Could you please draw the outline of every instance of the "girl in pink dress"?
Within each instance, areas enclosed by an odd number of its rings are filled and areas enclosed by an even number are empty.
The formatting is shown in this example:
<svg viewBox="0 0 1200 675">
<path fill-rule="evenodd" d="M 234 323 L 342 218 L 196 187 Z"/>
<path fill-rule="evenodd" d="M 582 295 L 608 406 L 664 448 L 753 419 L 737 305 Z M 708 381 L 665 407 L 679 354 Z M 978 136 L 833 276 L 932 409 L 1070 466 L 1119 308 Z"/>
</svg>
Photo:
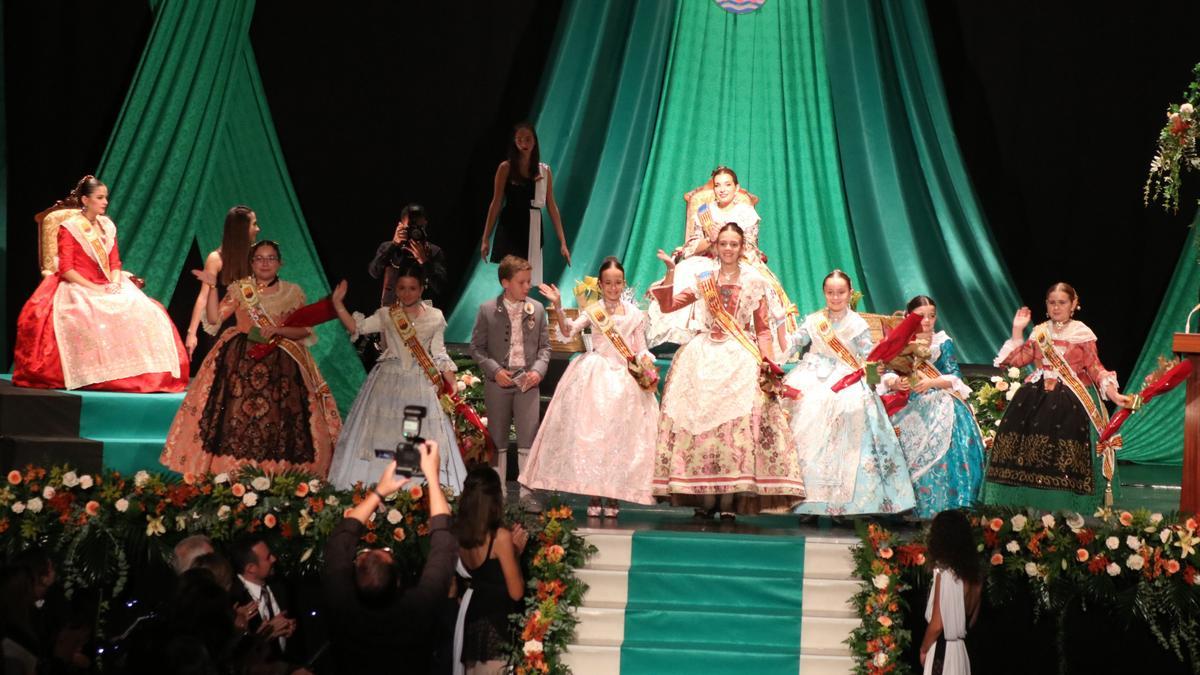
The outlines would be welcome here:
<svg viewBox="0 0 1200 675">
<path fill-rule="evenodd" d="M 554 285 L 540 285 L 539 290 L 553 304 L 562 336 L 569 339 L 591 325 L 593 333 L 591 350 L 572 361 L 556 389 L 519 480 L 527 488 L 569 492 L 592 496 L 587 515 L 616 517 L 619 510 L 618 499 L 652 505 L 651 491 L 658 406 L 654 393 L 658 378 L 645 342 L 646 314 L 622 297 L 626 285 L 622 264 L 611 255 L 602 262 L 599 274 L 603 300 L 581 309 L 575 321 L 569 321 L 562 310 L 560 293 Z M 609 500 L 602 511 L 601 496 Z"/>
</svg>

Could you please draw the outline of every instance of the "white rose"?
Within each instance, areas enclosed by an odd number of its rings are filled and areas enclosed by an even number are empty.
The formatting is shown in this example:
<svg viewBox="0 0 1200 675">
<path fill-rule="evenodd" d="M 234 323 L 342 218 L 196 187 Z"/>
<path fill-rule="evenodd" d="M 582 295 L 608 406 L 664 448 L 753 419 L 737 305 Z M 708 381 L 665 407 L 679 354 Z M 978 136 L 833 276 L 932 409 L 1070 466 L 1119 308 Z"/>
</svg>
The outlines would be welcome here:
<svg viewBox="0 0 1200 675">
<path fill-rule="evenodd" d="M 398 510 L 393 508 L 389 510 L 386 517 L 388 522 L 393 525 L 399 524 L 403 520 L 403 516 Z"/>
<path fill-rule="evenodd" d="M 1127 565 L 1129 569 L 1136 571 L 1142 569 L 1145 561 L 1139 554 L 1132 554 L 1127 560 Z"/>
<path fill-rule="evenodd" d="M 883 651 L 878 651 L 873 658 L 874 665 L 880 668 L 884 667 L 888 663 L 888 658 L 887 653 Z"/>
<path fill-rule="evenodd" d="M 13 504 L 11 508 L 14 514 L 21 514 L 26 510 L 26 506 L 24 502 L 17 501 Z"/>
<path fill-rule="evenodd" d="M 337 506 L 339 503 L 338 498 L 334 495 L 329 495 L 325 501 L 328 506 Z"/>
<path fill-rule="evenodd" d="M 456 383 L 455 387 L 458 392 L 463 392 L 468 388 L 466 382 L 460 380 Z"/>
<path fill-rule="evenodd" d="M 1022 514 L 1015 514 L 1010 520 L 1014 532 L 1019 532 L 1023 530 L 1027 523 L 1027 517 Z"/>
<path fill-rule="evenodd" d="M 79 482 L 77 475 L 74 471 L 69 471 L 62 476 L 62 482 L 63 486 L 68 488 L 77 486 Z"/>
<path fill-rule="evenodd" d="M 1035 577 L 1039 575 L 1038 567 L 1035 563 L 1031 562 L 1027 562 L 1024 568 L 1027 575 L 1031 577 Z"/>
<path fill-rule="evenodd" d="M 140 470 L 135 474 L 134 481 L 136 487 L 144 487 L 148 483 L 150 476 L 148 472 L 144 470 Z"/>
<path fill-rule="evenodd" d="M 229 477 L 228 473 L 223 472 L 216 475 L 213 479 L 213 484 L 221 484 L 225 483 L 229 481 Z"/>
<path fill-rule="evenodd" d="M 1019 384 L 1015 383 L 1008 389 L 1005 395 L 1006 400 L 1010 402 L 1012 401 L 1014 397 L 1020 386 Z"/>
<path fill-rule="evenodd" d="M 1110 536 L 1105 540 L 1105 544 L 1108 549 L 1114 551 L 1118 549 L 1120 545 L 1119 539 L 1115 536 Z"/>
<path fill-rule="evenodd" d="M 1048 529 L 1055 527 L 1055 518 L 1050 514 L 1046 514 L 1042 516 L 1041 521 L 1044 527 Z"/>
<path fill-rule="evenodd" d="M 1189 103 L 1182 103 L 1179 108 L 1179 115 L 1185 119 L 1189 119 L 1194 112 L 1194 107 Z"/>
<path fill-rule="evenodd" d="M 28 510 L 34 513 L 40 513 L 43 507 L 43 503 L 41 499 L 35 497 L 27 501 L 26 506 Z"/>
<path fill-rule="evenodd" d="M 1008 543 L 1005 548 L 1010 553 L 1014 554 L 1018 553 L 1020 549 L 1020 545 L 1017 541 L 1013 540 Z"/>
<path fill-rule="evenodd" d="M 217 511 L 217 515 L 218 519 L 222 521 L 227 520 L 231 512 L 230 506 L 226 505 L 221 505 Z"/>
<path fill-rule="evenodd" d="M 257 505 L 258 501 L 258 494 L 252 491 L 248 491 L 243 495 L 242 502 L 246 507 L 253 507 Z"/>
<path fill-rule="evenodd" d="M 879 574 L 873 578 L 872 582 L 875 587 L 880 590 L 886 590 L 890 583 L 890 578 L 885 574 Z"/>
<path fill-rule="evenodd" d="M 523 648 L 523 653 L 527 655 L 533 653 L 540 653 L 544 651 L 544 646 L 542 642 L 538 640 L 529 640 L 524 643 Z"/>
<path fill-rule="evenodd" d="M 997 383 L 1001 382 L 1003 378 L 1002 377 L 998 375 L 993 375 L 995 376 L 991 376 L 990 381 L 993 383 Z"/>
<path fill-rule="evenodd" d="M 42 497 L 47 500 L 53 499 L 56 493 L 53 487 L 47 485 L 42 492 Z"/>
<path fill-rule="evenodd" d="M 1020 369 L 1016 367 L 1010 367 L 1007 372 L 1007 377 L 1011 379 L 1018 379 L 1020 376 Z"/>
<path fill-rule="evenodd" d="M 260 492 L 268 490 L 270 488 L 271 482 L 269 478 L 265 476 L 257 476 L 251 482 L 251 487 Z"/>
<path fill-rule="evenodd" d="M 481 416 L 480 419 L 481 423 L 485 428 L 488 424 L 488 420 L 487 416 Z"/>
<path fill-rule="evenodd" d="M 321 480 L 313 478 L 309 481 L 308 485 L 311 492 L 316 492 L 320 490 L 321 486 Z"/>
<path fill-rule="evenodd" d="M 1066 521 L 1068 525 L 1073 532 L 1077 532 L 1083 528 L 1085 524 L 1085 519 L 1080 513 L 1072 513 L 1067 516 Z"/>
<path fill-rule="evenodd" d="M 1162 521 L 1164 517 L 1162 513 L 1153 513 L 1150 517 L 1150 522 L 1156 525 Z"/>
<path fill-rule="evenodd" d="M 1159 537 L 1161 541 L 1164 545 L 1168 543 L 1172 535 L 1172 531 L 1169 529 L 1163 529 L 1160 533 Z"/>
<path fill-rule="evenodd" d="M 129 506 L 129 502 L 124 498 L 119 498 L 114 504 L 115 509 L 119 512 L 125 513 Z"/>
<path fill-rule="evenodd" d="M 1119 565 L 1115 562 L 1112 562 L 1107 565 L 1106 570 L 1109 575 L 1114 577 L 1120 575 L 1121 569 Z"/>
<path fill-rule="evenodd" d="M 89 475 L 85 475 L 79 478 L 79 483 L 80 487 L 85 490 L 90 489 L 94 484 L 93 478 Z"/>
<path fill-rule="evenodd" d="M 1144 544 L 1141 539 L 1132 535 L 1128 535 L 1125 541 L 1127 547 L 1134 551 L 1140 551 Z"/>
</svg>

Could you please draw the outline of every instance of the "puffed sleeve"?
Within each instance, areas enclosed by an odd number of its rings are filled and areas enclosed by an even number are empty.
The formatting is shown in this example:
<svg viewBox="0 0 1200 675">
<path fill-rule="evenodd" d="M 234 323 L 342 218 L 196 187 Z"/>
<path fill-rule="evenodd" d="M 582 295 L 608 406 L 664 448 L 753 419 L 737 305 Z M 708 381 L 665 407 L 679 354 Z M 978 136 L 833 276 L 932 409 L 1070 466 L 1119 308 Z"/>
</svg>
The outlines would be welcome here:
<svg viewBox="0 0 1200 675">
<path fill-rule="evenodd" d="M 560 327 L 560 336 L 564 342 L 570 340 L 586 328 L 591 321 L 585 311 L 580 310 L 576 318 L 572 320 L 566 318 L 565 313 L 562 308 L 558 308 L 554 317 Z M 567 332 L 562 335 L 561 327 L 564 322 L 567 326 Z"/>
<path fill-rule="evenodd" d="M 1023 343 L 1017 343 L 1010 338 L 1002 346 L 993 363 L 994 367 L 1014 366 L 1019 368 L 1028 365 L 1034 361 L 1040 350 L 1032 339 L 1027 340 Z"/>
<path fill-rule="evenodd" d="M 673 284 L 661 284 L 661 285 L 650 288 L 650 292 L 658 303 L 660 310 L 664 313 L 669 313 L 683 308 L 695 302 L 698 297 L 693 289 L 687 289 L 679 293 L 673 294 Z"/>
<path fill-rule="evenodd" d="M 87 262 L 81 266 L 79 258 L 82 253 L 73 235 L 64 227 L 59 227 L 57 237 L 59 261 L 58 270 L 60 274 L 70 270 L 87 269 Z"/>
<path fill-rule="evenodd" d="M 970 396 L 972 392 L 962 379 L 961 372 L 956 355 L 956 347 L 952 339 L 947 338 L 940 346 L 940 354 L 937 366 L 943 377 L 950 381 L 952 390 L 961 397 L 966 398 Z"/>
<path fill-rule="evenodd" d="M 356 341 L 360 336 L 378 333 L 382 331 L 382 317 L 378 311 L 367 317 L 358 311 L 351 314 L 355 324 L 355 329 L 350 336 L 350 341 Z"/>
<path fill-rule="evenodd" d="M 221 325 L 233 315 L 236 310 L 237 306 L 236 292 L 237 288 L 236 284 L 232 284 L 227 287 L 226 292 L 219 305 L 219 312 L 220 322 L 216 324 L 212 324 L 207 321 L 207 312 L 201 312 L 201 327 L 210 335 L 216 336 Z M 215 292 L 215 289 L 210 289 L 210 292 Z"/>
<path fill-rule="evenodd" d="M 1106 392 L 1110 385 L 1114 389 L 1119 389 L 1117 374 L 1104 368 L 1098 357 L 1098 353 L 1095 341 L 1089 341 L 1078 345 L 1081 363 L 1071 365 L 1078 372 L 1085 372 L 1090 380 L 1096 387 L 1100 395 L 1104 400 L 1108 400 Z"/>
<path fill-rule="evenodd" d="M 865 360 L 874 346 L 869 327 L 865 327 L 863 331 L 856 335 L 851 341 L 850 347 L 859 358 Z"/>
<path fill-rule="evenodd" d="M 798 354 L 806 347 L 811 344 L 812 338 L 806 322 L 801 322 L 797 330 L 788 334 L 787 338 L 788 342 L 785 354 L 780 357 L 780 361 L 787 361 L 793 354 Z"/>
</svg>

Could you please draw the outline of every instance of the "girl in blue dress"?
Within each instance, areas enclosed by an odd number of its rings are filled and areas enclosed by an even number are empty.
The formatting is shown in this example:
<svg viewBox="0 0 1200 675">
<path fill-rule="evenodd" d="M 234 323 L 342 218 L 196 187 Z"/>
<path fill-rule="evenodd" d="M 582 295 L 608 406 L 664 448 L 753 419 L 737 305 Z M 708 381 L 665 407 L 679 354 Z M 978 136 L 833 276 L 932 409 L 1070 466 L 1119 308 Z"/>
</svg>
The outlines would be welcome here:
<svg viewBox="0 0 1200 675">
<path fill-rule="evenodd" d="M 923 519 L 929 519 L 943 510 L 970 507 L 978 498 L 984 471 L 984 446 L 978 425 L 967 402 L 972 390 L 962 381 L 953 340 L 944 332 L 934 332 L 937 318 L 936 304 L 929 296 L 919 295 L 908 302 L 907 311 L 920 314 L 923 318 L 919 338 L 929 342 L 929 357 L 918 362 L 911 378 L 891 372 L 883 377 L 880 389 L 909 393 L 908 403 L 892 419 L 911 475 L 917 504 L 914 514 Z"/>
</svg>

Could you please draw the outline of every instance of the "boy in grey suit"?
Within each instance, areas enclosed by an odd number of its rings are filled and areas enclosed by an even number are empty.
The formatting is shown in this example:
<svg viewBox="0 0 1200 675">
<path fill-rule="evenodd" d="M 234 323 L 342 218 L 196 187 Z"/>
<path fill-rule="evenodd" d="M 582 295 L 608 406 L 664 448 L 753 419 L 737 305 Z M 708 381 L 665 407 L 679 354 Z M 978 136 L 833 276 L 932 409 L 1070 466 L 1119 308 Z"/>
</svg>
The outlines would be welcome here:
<svg viewBox="0 0 1200 675">
<path fill-rule="evenodd" d="M 522 471 L 538 429 L 540 413 L 540 383 L 547 371 L 551 351 L 545 310 L 541 304 L 527 298 L 531 285 L 531 265 L 520 257 L 508 255 L 499 263 L 499 279 L 504 293 L 483 303 L 479 308 L 472 334 L 470 354 L 485 374 L 484 394 L 489 432 L 497 448 L 497 468 L 504 486 L 506 482 L 507 452 L 510 424 L 516 423 L 519 467 Z M 520 491 L 523 497 L 530 493 L 523 486 Z"/>
</svg>

